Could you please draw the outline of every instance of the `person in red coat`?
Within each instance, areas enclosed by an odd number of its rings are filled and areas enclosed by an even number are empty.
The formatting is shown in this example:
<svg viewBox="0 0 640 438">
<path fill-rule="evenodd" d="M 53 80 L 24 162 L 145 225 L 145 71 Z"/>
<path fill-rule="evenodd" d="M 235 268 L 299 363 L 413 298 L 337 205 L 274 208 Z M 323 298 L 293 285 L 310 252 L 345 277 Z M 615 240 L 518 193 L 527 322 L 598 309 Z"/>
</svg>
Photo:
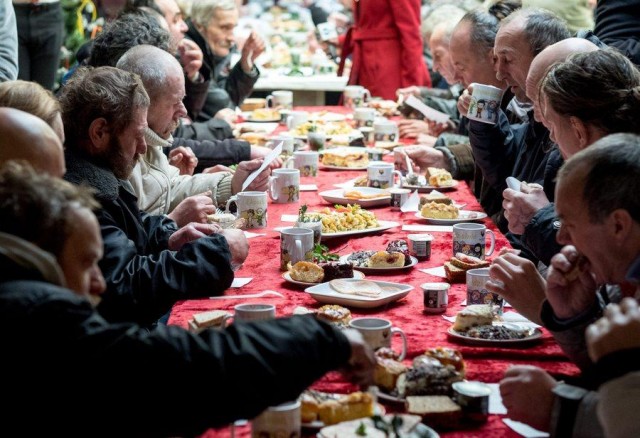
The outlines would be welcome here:
<svg viewBox="0 0 640 438">
<path fill-rule="evenodd" d="M 338 75 L 342 74 L 344 60 L 347 56 L 352 55 L 352 66 L 348 84 L 361 85 L 370 91 L 372 96 L 379 96 L 385 99 L 396 100 L 396 89 L 413 85 L 424 86 L 431 86 L 431 80 L 423 56 L 423 46 L 420 31 L 420 0 L 354 0 L 353 5 L 354 25 L 349 30 L 345 39 L 342 51 L 342 60 Z"/>
</svg>

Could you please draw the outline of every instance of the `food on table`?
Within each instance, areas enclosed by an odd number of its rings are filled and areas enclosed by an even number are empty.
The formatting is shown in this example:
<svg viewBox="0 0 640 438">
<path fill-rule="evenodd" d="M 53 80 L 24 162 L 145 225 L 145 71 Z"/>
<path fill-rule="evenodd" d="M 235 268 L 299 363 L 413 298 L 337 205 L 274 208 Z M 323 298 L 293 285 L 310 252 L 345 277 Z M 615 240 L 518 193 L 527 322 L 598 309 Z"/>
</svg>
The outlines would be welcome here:
<svg viewBox="0 0 640 438">
<path fill-rule="evenodd" d="M 365 194 L 357 190 L 351 189 L 346 189 L 343 194 L 343 197 L 348 199 L 361 200 L 376 199 L 385 197 L 389 197 L 389 192 L 383 192 L 372 194 Z"/>
<path fill-rule="evenodd" d="M 465 374 L 465 363 L 463 359 L 462 354 L 457 350 L 452 348 L 444 347 L 437 347 L 435 348 L 431 348 L 426 350 L 424 354 L 425 356 L 437 359 L 441 363 L 444 365 L 452 365 L 464 378 Z"/>
<path fill-rule="evenodd" d="M 365 175 L 358 178 L 354 181 L 354 186 L 357 187 L 367 187 L 368 185 L 368 177 L 369 176 Z"/>
<path fill-rule="evenodd" d="M 408 245 L 406 241 L 402 239 L 397 239 L 399 240 L 394 240 L 390 242 L 387 246 L 386 250 L 389 252 L 398 252 L 404 254 L 405 258 L 404 266 L 411 264 L 411 258 Z"/>
<path fill-rule="evenodd" d="M 495 315 L 490 305 L 481 304 L 477 305 L 468 305 L 456 315 L 455 321 L 452 327 L 454 331 L 464 332 L 475 326 L 493 325 L 492 324 L 495 318 Z"/>
<path fill-rule="evenodd" d="M 323 262 L 318 265 L 323 269 L 324 275 L 323 281 L 330 281 L 335 279 L 346 278 L 354 278 L 353 265 L 350 263 L 345 263 L 337 261 L 332 261 L 328 262 Z"/>
<path fill-rule="evenodd" d="M 453 185 L 453 181 L 452 176 L 447 170 L 439 168 L 432 167 L 428 167 L 425 176 L 427 179 L 429 185 L 439 187 L 445 187 Z"/>
<path fill-rule="evenodd" d="M 266 99 L 264 98 L 245 98 L 240 106 L 241 111 L 252 111 L 256 109 L 263 108 L 266 106 Z"/>
<path fill-rule="evenodd" d="M 317 312 L 318 311 L 310 309 L 303 306 L 296 306 L 291 314 L 296 315 L 303 315 L 314 314 L 314 316 Z"/>
<path fill-rule="evenodd" d="M 349 294 L 366 296 L 371 297 L 377 297 L 382 294 L 383 290 L 377 283 L 367 280 L 358 280 L 352 281 L 341 279 L 337 279 L 329 282 L 332 288 L 336 291 L 343 294 Z"/>
<path fill-rule="evenodd" d="M 531 329 L 526 328 L 524 329 L 516 328 L 500 325 L 482 325 L 480 326 L 473 327 L 464 332 L 460 332 L 459 334 L 472 338 L 490 340 L 516 340 L 525 338 L 531 334 Z"/>
<path fill-rule="evenodd" d="M 419 208 L 428 203 L 432 202 L 445 204 L 449 205 L 453 204 L 453 200 L 445 195 L 435 190 L 432 191 L 432 192 L 426 195 L 420 197 Z"/>
<path fill-rule="evenodd" d="M 323 133 L 328 136 L 344 134 L 349 134 L 354 130 L 346 121 L 332 121 L 316 120 L 314 121 L 308 121 L 299 125 L 293 129 L 292 134 L 296 136 L 306 136 L 310 130 Z"/>
<path fill-rule="evenodd" d="M 405 406 L 408 413 L 413 414 L 420 415 L 425 423 L 436 428 L 454 428 L 459 425 L 462 418 L 462 408 L 452 400 L 449 396 L 443 395 L 429 395 L 425 396 L 411 396 L 407 397 Z"/>
<path fill-rule="evenodd" d="M 337 149 L 334 151 L 325 151 L 322 157 L 322 164 L 328 166 L 355 168 L 359 168 L 366 167 L 369 162 L 368 154 L 364 151 L 360 152 L 355 152 L 351 150 L 343 149 Z"/>
<path fill-rule="evenodd" d="M 198 332 L 207 328 L 221 327 L 227 318 L 231 316 L 231 313 L 223 310 L 213 310 L 204 312 L 196 313 L 192 315 L 192 319 L 188 323 L 189 329 L 194 332 Z"/>
<path fill-rule="evenodd" d="M 448 262 L 445 262 L 444 267 L 445 273 L 449 282 L 453 283 L 458 282 L 466 282 L 466 271 L 472 269 L 488 267 L 490 266 L 490 262 L 471 256 L 461 253 L 456 253 L 456 256 L 452 257 Z"/>
<path fill-rule="evenodd" d="M 347 395 L 329 394 L 311 390 L 303 391 L 301 398 L 301 420 L 306 423 L 315 421 L 319 421 L 327 425 L 331 425 L 346 421 L 362 418 L 369 417 L 374 414 L 374 399 L 371 394 L 364 392 L 355 392 Z"/>
<path fill-rule="evenodd" d="M 316 316 L 318 319 L 341 326 L 348 326 L 348 324 L 351 319 L 351 314 L 350 310 L 344 307 L 337 305 L 324 305 L 317 310 Z"/>
<path fill-rule="evenodd" d="M 290 267 L 288 272 L 291 278 L 296 281 L 311 283 L 319 283 L 323 281 L 324 277 L 324 270 L 317 264 L 311 262 L 303 261 L 299 261 L 292 266 L 289 264 Z"/>
<path fill-rule="evenodd" d="M 399 252 L 378 251 L 369 258 L 367 263 L 367 267 L 374 268 L 384 268 L 403 267 L 405 264 L 405 254 Z"/>
<path fill-rule="evenodd" d="M 208 223 L 214 223 L 219 225 L 223 228 L 230 228 L 234 226 L 236 219 L 235 215 L 228 213 L 219 213 L 215 214 L 211 214 L 207 216 Z"/>
<path fill-rule="evenodd" d="M 247 132 L 240 134 L 239 139 L 244 140 L 248 142 L 253 145 L 264 145 L 267 141 L 267 137 L 266 133 L 262 132 Z"/>
<path fill-rule="evenodd" d="M 416 415 L 400 414 L 390 415 L 383 416 L 384 424 L 371 418 L 365 418 L 341 423 L 323 428 L 319 431 L 318 438 L 360 438 L 364 436 L 368 438 L 386 438 L 390 436 L 395 436 L 399 437 L 412 436 L 411 433 L 421 421 L 421 417 Z M 393 424 L 398 424 L 397 435 L 392 435 L 394 428 Z M 377 429 L 383 425 L 385 430 Z"/>
<path fill-rule="evenodd" d="M 398 109 L 398 103 L 394 101 L 390 100 L 372 99 L 368 104 L 369 107 L 376 109 L 379 114 L 384 117 L 389 117 L 394 116 L 399 114 Z"/>
<path fill-rule="evenodd" d="M 280 120 L 280 114 L 279 110 L 270 108 L 260 108 L 252 111 L 250 118 L 252 120 Z"/>
<path fill-rule="evenodd" d="M 349 205 L 345 206 L 336 206 L 333 211 L 326 207 L 318 212 L 311 213 L 307 213 L 308 216 L 319 216 L 322 223 L 322 234 L 328 234 L 338 232 L 360 230 L 379 227 L 379 224 L 373 212 L 363 209 L 358 205 Z"/>
<path fill-rule="evenodd" d="M 434 202 L 430 202 L 423 205 L 421 209 L 421 216 L 425 218 L 436 219 L 457 219 L 459 215 L 459 211 L 458 208 L 452 205 L 448 205 L 443 203 Z"/>
<path fill-rule="evenodd" d="M 419 179 L 419 175 L 415 173 L 409 173 L 405 178 L 405 184 L 411 186 L 418 186 L 420 181 Z"/>
<path fill-rule="evenodd" d="M 379 140 L 374 142 L 374 148 L 387 149 L 391 149 L 396 147 L 400 145 L 400 143 L 395 141 L 385 141 Z"/>
<path fill-rule="evenodd" d="M 371 256 L 377 252 L 371 250 L 369 251 L 357 251 L 351 254 L 347 259 L 350 262 L 356 267 L 368 267 L 368 261 Z"/>
<path fill-rule="evenodd" d="M 398 378 L 408 370 L 407 366 L 393 358 L 381 357 L 376 351 L 376 366 L 374 370 L 374 383 L 381 388 L 389 392 L 395 389 Z"/>
<path fill-rule="evenodd" d="M 429 362 L 422 361 L 402 375 L 400 375 L 397 381 L 395 390 L 398 396 L 402 398 L 413 395 L 452 395 L 452 390 L 451 386 L 454 382 L 463 380 L 463 376 L 451 365 L 444 365 L 438 361 Z"/>
</svg>

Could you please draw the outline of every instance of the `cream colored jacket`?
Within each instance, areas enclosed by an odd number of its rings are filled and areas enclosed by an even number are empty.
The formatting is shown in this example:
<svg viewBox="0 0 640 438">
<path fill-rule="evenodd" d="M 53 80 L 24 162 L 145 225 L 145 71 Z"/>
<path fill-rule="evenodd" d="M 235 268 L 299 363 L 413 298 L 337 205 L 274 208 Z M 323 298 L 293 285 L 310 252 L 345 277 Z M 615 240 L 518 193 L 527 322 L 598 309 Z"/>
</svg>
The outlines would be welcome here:
<svg viewBox="0 0 640 438">
<path fill-rule="evenodd" d="M 231 183 L 232 175 L 227 172 L 221 172 L 210 174 L 180 175 L 178 168 L 169 164 L 169 160 L 163 151 L 163 146 L 171 146 L 172 138 L 164 140 L 148 128 L 144 135 L 147 143 L 147 151 L 145 155 L 141 156 L 138 163 L 135 167 L 129 180 L 138 198 L 138 205 L 140 209 L 154 215 L 170 213 L 185 198 L 211 190 L 214 204 L 223 206 L 231 195 Z"/>
</svg>

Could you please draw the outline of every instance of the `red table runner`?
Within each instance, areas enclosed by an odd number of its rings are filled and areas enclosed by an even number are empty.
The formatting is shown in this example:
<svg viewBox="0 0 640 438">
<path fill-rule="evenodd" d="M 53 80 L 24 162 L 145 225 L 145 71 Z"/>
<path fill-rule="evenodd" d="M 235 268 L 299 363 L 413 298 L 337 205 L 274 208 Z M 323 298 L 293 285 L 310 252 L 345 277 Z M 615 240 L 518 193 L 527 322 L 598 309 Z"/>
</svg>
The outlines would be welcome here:
<svg viewBox="0 0 640 438">
<path fill-rule="evenodd" d="M 456 348 L 462 353 L 467 366 L 467 379 L 493 383 L 499 382 L 507 368 L 513 364 L 529 364 L 538 366 L 559 377 L 576 375 L 579 371 L 563 354 L 551 336 L 545 330 L 541 342 L 522 348 L 503 348 L 470 346 L 450 341 L 445 333 L 451 324 L 440 316 L 423 314 L 423 300 L 420 283 L 446 281 L 424 273 L 417 269 L 441 266 L 452 256 L 452 234 L 448 232 L 430 232 L 433 236 L 431 260 L 420 262 L 412 269 L 391 275 L 367 274 L 367 278 L 404 283 L 415 287 L 406 298 L 382 307 L 373 309 L 351 309 L 353 318 L 368 315 L 384 317 L 405 332 L 408 340 L 407 362 L 430 347 L 445 346 Z M 236 273 L 236 277 L 253 277 L 252 281 L 242 288 L 229 290 L 227 294 L 238 295 L 256 293 L 267 289 L 281 292 L 286 298 L 270 298 L 215 300 L 190 300 L 178 302 L 173 308 L 168 324 L 186 326 L 193 313 L 216 309 L 223 309 L 233 312 L 233 307 L 240 302 L 268 302 L 276 305 L 277 316 L 291 315 L 295 307 L 302 306 L 313 309 L 322 306 L 300 288 L 285 281 L 279 268 L 279 234 L 273 228 L 294 225 L 280 220 L 283 214 L 296 214 L 300 205 L 307 204 L 311 212 L 330 205 L 317 194 L 321 191 L 335 189 L 334 184 L 364 175 L 364 171 L 347 171 L 321 170 L 316 178 L 301 178 L 301 184 L 317 184 L 319 192 L 300 192 L 300 202 L 295 204 L 269 204 L 267 229 L 251 231 L 267 235 L 250 239 L 250 253 L 242 268 Z M 359 250 L 384 249 L 391 240 L 406 239 L 409 232 L 402 231 L 400 226 L 383 232 L 331 239 L 324 242 L 332 252 L 344 254 Z M 483 436 L 509 437 L 518 436 L 504 425 L 499 416 L 491 415 L 487 423 L 477 429 L 442 433 L 442 437 Z M 322 391 L 346 393 L 357 389 L 344 381 L 338 373 L 330 373 L 314 384 L 314 388 Z M 418 224 L 423 223 L 411 213 L 396 212 L 387 207 L 370 207 L 378 219 L 395 221 L 401 224 Z M 461 181 L 456 190 L 447 193 L 455 202 L 467 204 L 466 210 L 482 210 L 466 183 Z M 465 284 L 453 284 L 449 292 L 449 304 L 445 315 L 453 316 L 462 308 L 461 302 L 467 298 Z M 509 243 L 488 218 L 484 222 L 496 235 L 496 253 Z M 202 436 L 207 438 L 230 436 L 229 430 L 212 430 Z M 236 428 L 236 436 L 250 436 L 250 428 Z M 392 161 L 392 153 L 384 159 Z M 343 111 L 332 107 L 332 111 Z"/>
</svg>

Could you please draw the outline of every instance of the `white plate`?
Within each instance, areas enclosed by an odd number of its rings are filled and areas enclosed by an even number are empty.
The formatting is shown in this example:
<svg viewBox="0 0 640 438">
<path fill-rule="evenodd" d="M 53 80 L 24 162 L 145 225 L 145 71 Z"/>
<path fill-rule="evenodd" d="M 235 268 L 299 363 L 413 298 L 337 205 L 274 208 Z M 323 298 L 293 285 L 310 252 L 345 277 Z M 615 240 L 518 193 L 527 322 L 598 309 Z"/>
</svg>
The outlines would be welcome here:
<svg viewBox="0 0 640 438">
<path fill-rule="evenodd" d="M 299 281 L 292 279 L 290 275 L 290 272 L 287 271 L 282 274 L 282 276 L 284 280 L 290 283 L 303 286 L 311 286 L 319 284 L 320 283 L 314 283 Z M 362 272 L 354 269 L 353 271 L 354 277 L 352 278 L 357 279 L 364 279 L 366 275 Z"/>
<path fill-rule="evenodd" d="M 363 234 L 367 234 L 385 230 L 396 227 L 400 225 L 398 222 L 390 221 L 378 220 L 379 226 L 377 227 L 358 230 L 344 231 L 332 233 L 322 233 L 322 239 L 326 239 L 330 238 L 339 237 L 349 236 Z"/>
<path fill-rule="evenodd" d="M 247 122 L 256 123 L 276 123 L 280 122 L 281 118 L 280 117 L 273 119 L 253 119 L 252 116 L 252 112 L 242 112 L 242 116 Z"/>
<path fill-rule="evenodd" d="M 387 287 L 395 289 L 392 291 L 383 291 L 381 295 L 377 297 L 373 297 L 339 293 L 332 288 L 329 282 L 310 287 L 304 290 L 313 298 L 320 303 L 341 305 L 346 307 L 363 308 L 375 308 L 398 300 L 406 296 L 414 287 L 406 284 L 380 281 L 373 281 L 383 288 Z"/>
<path fill-rule="evenodd" d="M 325 122 L 340 122 L 346 120 L 346 115 L 338 113 L 328 112 L 323 114 L 318 112 L 309 114 L 309 120 L 321 120 Z"/>
<path fill-rule="evenodd" d="M 459 180 L 452 180 L 452 184 L 448 186 L 433 186 L 426 184 L 426 181 L 423 176 L 420 176 L 420 185 L 410 185 L 406 184 L 403 177 L 402 187 L 407 189 L 416 190 L 420 193 L 427 193 L 433 190 L 442 191 L 448 191 L 455 190 L 459 184 Z"/>
<path fill-rule="evenodd" d="M 525 338 L 519 339 L 500 340 L 476 338 L 467 336 L 457 331 L 450 327 L 447 331 L 448 336 L 451 338 L 467 344 L 482 346 L 494 346 L 503 347 L 518 346 L 520 345 L 539 341 L 542 336 L 542 331 L 538 328 L 522 328 L 529 330 L 529 334 Z M 504 325 L 516 325 L 518 324 L 506 323 Z"/>
<path fill-rule="evenodd" d="M 319 195 L 326 201 L 330 203 L 343 205 L 350 204 L 357 204 L 365 208 L 380 205 L 389 206 L 390 202 L 390 195 L 388 191 L 382 189 L 366 187 L 360 187 L 362 188 L 347 189 L 347 191 L 352 191 L 356 190 L 367 196 L 379 196 L 379 197 L 368 199 L 359 199 L 345 198 L 344 195 L 345 189 L 336 189 L 320 192 Z"/>
<path fill-rule="evenodd" d="M 368 166 L 352 167 L 346 167 L 338 166 L 326 165 L 321 163 L 320 162 L 319 167 L 323 169 L 334 170 L 349 170 L 353 171 L 360 170 L 366 170 Z"/>
<path fill-rule="evenodd" d="M 450 225 L 460 223 L 477 221 L 486 218 L 487 214 L 483 212 L 479 212 L 466 210 L 459 210 L 459 214 L 458 218 L 454 219 L 441 219 L 427 218 L 423 217 L 420 211 L 416 212 L 415 215 L 416 218 L 421 219 L 429 223 L 437 225 Z M 469 217 L 472 213 L 476 216 Z"/>
<path fill-rule="evenodd" d="M 418 258 L 411 256 L 411 263 L 402 267 L 381 267 L 375 268 L 358 266 L 353 268 L 360 270 L 365 273 L 387 273 L 400 271 L 412 268 L 418 263 Z M 348 257 L 352 254 L 347 254 L 340 257 L 339 262 L 348 262 Z"/>
</svg>

